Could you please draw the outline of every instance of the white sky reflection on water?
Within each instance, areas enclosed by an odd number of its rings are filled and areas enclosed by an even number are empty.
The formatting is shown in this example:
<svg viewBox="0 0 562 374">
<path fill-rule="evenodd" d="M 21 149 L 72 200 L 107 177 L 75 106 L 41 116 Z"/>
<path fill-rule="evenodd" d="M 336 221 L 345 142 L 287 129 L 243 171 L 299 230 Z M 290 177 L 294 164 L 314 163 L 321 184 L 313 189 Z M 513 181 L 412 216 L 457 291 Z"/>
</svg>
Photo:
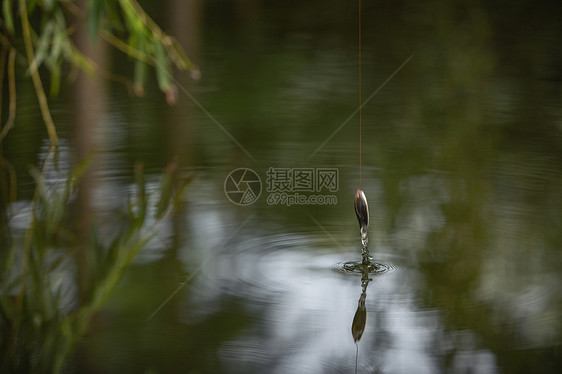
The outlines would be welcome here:
<svg viewBox="0 0 562 374">
<path fill-rule="evenodd" d="M 219 350 L 226 367 L 249 370 L 268 367 L 274 372 L 320 372 L 336 367 L 354 369 L 355 347 L 351 333 L 351 324 L 361 292 L 360 277 L 341 274 L 331 269 L 336 263 L 346 259 L 345 254 L 329 253 L 308 237 L 297 234 L 281 234 L 268 237 L 254 238 L 234 243 L 213 260 L 213 264 L 206 267 L 193 285 L 190 298 L 184 305 L 182 320 L 192 322 L 215 310 L 214 306 L 225 294 L 244 299 L 245 307 L 261 311 L 258 322 L 239 337 L 223 342 Z M 359 367 L 380 367 L 386 372 L 434 372 L 430 356 L 424 351 L 429 330 L 417 319 L 415 310 L 411 309 L 412 290 L 404 291 L 399 272 L 408 270 L 399 270 L 378 276 L 369 285 L 367 293 L 367 326 L 360 344 Z M 196 311 L 189 305 L 199 305 Z M 396 298 L 389 296 L 396 293 Z"/>
</svg>

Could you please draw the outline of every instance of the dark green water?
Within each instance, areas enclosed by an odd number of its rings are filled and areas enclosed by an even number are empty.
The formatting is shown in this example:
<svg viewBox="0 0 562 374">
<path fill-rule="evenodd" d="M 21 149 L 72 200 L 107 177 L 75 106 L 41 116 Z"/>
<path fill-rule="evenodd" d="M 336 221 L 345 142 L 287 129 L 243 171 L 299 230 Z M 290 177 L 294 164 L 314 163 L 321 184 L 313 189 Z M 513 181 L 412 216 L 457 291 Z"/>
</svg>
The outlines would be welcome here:
<svg viewBox="0 0 562 374">
<path fill-rule="evenodd" d="M 107 222 L 123 208 L 132 188 L 132 171 L 136 162 L 143 162 L 150 184 L 172 159 L 182 159 L 180 176 L 194 175 L 179 214 L 165 224 L 129 269 L 64 368 L 66 372 L 144 373 L 349 373 L 355 370 L 356 351 L 351 328 L 362 290 L 360 276 L 337 271 L 343 262 L 361 259 L 361 245 L 352 201 L 359 182 L 359 120 L 353 114 L 358 104 L 357 9 L 354 3 L 333 1 L 237 2 L 210 1 L 199 7 L 197 31 L 190 52 L 202 71 L 201 81 L 183 83 L 199 106 L 180 90 L 179 105 L 169 108 L 154 84 L 143 99 L 130 97 L 122 86 L 109 84 L 103 98 L 103 114 L 95 131 L 98 161 L 93 196 L 96 219 Z M 358 373 L 555 373 L 561 369 L 562 309 L 562 212 L 561 5 L 554 2 L 434 2 L 364 3 L 363 56 L 363 99 L 375 94 L 362 110 L 362 185 L 370 204 L 369 248 L 374 259 L 392 270 L 372 277 L 366 289 L 366 326 L 359 344 Z M 18 177 L 18 202 L 10 205 L 10 228 L 21 233 L 26 227 L 26 208 L 34 190 L 27 166 L 39 164 L 49 142 L 28 80 L 20 86 L 17 125 L 2 144 L 4 158 L 13 165 Z M 337 169 L 338 183 L 334 190 L 300 191 L 301 195 L 335 195 L 334 204 L 269 204 L 285 197 L 267 192 L 269 168 Z M 247 207 L 234 204 L 225 195 L 225 179 L 236 168 L 250 168 L 261 178 L 261 195 Z M 51 102 L 61 139 L 61 163 L 70 164 L 77 145 L 71 136 L 75 123 L 69 105 L 71 93 Z M 164 26 L 170 20 L 170 11 L 147 4 Z M 114 69 L 128 75 L 129 62 L 114 56 Z"/>
</svg>

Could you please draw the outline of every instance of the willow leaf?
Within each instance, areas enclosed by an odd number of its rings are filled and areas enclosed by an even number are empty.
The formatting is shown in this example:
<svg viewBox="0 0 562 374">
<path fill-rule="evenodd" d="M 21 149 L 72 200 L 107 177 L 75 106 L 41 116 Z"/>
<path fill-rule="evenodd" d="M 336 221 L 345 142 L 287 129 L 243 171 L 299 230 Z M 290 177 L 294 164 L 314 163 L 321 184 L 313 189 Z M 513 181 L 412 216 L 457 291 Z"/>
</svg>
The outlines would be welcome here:
<svg viewBox="0 0 562 374">
<path fill-rule="evenodd" d="M 58 96 L 59 91 L 60 93 L 61 72 L 60 68 L 57 64 L 53 64 L 50 69 L 50 96 L 53 97 Z"/>
<path fill-rule="evenodd" d="M 147 76 L 147 64 L 140 60 L 135 60 L 134 81 L 134 91 L 137 96 L 144 96 L 144 87 L 146 82 Z"/>
<path fill-rule="evenodd" d="M 4 19 L 6 27 L 11 34 L 14 34 L 14 25 L 13 21 L 12 4 L 12 0 L 3 0 L 3 9 Z"/>
<path fill-rule="evenodd" d="M 47 51 L 51 43 L 51 36 L 55 27 L 54 21 L 47 22 L 39 39 L 37 43 L 37 46 L 35 54 L 34 62 L 37 68 L 40 67 L 47 54 Z"/>
<path fill-rule="evenodd" d="M 156 74 L 159 87 L 162 91 L 167 91 L 172 85 L 170 74 L 170 65 L 165 50 L 163 46 L 160 42 L 156 41 L 154 43 L 154 55 L 156 66 Z"/>
<path fill-rule="evenodd" d="M 90 38 L 93 43 L 97 42 L 99 26 L 101 17 L 104 11 L 105 5 L 105 0 L 89 0 L 87 6 L 87 10 L 86 17 L 88 33 Z"/>
</svg>

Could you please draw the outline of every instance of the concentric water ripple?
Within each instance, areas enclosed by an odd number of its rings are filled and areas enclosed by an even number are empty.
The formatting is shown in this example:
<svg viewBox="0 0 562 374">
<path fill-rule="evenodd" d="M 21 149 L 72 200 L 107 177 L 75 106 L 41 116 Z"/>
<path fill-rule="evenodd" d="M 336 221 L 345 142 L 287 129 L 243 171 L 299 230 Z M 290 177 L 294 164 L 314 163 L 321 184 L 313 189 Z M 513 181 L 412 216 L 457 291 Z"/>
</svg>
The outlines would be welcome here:
<svg viewBox="0 0 562 374">
<path fill-rule="evenodd" d="M 397 268 L 393 264 L 387 263 L 377 262 L 370 258 L 369 264 L 363 264 L 362 261 L 358 261 L 354 260 L 337 263 L 333 265 L 332 269 L 339 272 L 348 274 L 361 275 L 366 272 L 371 275 L 380 275 L 389 272 L 393 271 Z"/>
</svg>

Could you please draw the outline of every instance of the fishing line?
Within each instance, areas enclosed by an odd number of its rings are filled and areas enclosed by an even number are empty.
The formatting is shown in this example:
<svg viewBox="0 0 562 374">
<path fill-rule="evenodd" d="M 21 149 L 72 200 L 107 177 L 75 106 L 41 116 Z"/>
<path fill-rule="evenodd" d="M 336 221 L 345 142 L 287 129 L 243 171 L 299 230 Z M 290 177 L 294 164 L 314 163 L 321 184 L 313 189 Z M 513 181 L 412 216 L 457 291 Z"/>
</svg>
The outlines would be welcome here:
<svg viewBox="0 0 562 374">
<path fill-rule="evenodd" d="M 362 78 L 362 68 L 361 64 L 362 56 L 362 37 L 361 30 L 362 26 L 361 5 L 361 0 L 358 0 L 359 4 L 358 17 L 358 55 L 359 85 L 359 160 L 360 182 L 360 190 L 362 187 L 362 88 L 361 84 Z"/>
<path fill-rule="evenodd" d="M 355 368 L 355 373 L 357 373 L 358 367 L 358 342 L 356 342 L 356 351 Z"/>
</svg>

